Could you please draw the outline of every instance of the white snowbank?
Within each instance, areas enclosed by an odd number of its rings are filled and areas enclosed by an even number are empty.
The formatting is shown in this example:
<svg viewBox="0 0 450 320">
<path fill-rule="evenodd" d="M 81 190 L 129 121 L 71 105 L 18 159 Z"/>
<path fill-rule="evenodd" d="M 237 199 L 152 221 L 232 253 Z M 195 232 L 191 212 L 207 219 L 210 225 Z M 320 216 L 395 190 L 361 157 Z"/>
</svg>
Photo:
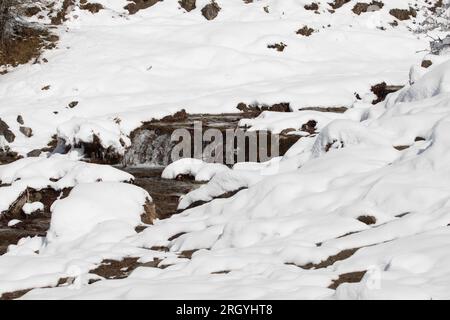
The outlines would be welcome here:
<svg viewBox="0 0 450 320">
<path fill-rule="evenodd" d="M 227 166 L 219 163 L 207 163 L 203 161 L 198 159 L 185 158 L 176 161 L 170 164 L 166 167 L 162 173 L 162 179 L 176 179 L 177 176 L 182 175 L 188 175 L 194 177 L 195 181 L 208 181 L 212 179 L 216 174 L 230 170 Z"/>
<path fill-rule="evenodd" d="M 129 184 L 109 182 L 81 184 L 74 187 L 67 198 L 55 201 L 51 208 L 52 214 L 51 225 L 47 237 L 47 241 L 67 241 L 82 237 L 91 232 L 100 225 L 110 227 L 109 239 L 119 240 L 125 236 L 129 235 L 130 228 L 134 232 L 133 228 L 141 223 L 141 216 L 144 212 L 144 205 L 147 201 L 151 201 L 150 195 L 144 190 L 136 186 Z M 121 231 L 125 227 L 126 232 Z"/>
</svg>

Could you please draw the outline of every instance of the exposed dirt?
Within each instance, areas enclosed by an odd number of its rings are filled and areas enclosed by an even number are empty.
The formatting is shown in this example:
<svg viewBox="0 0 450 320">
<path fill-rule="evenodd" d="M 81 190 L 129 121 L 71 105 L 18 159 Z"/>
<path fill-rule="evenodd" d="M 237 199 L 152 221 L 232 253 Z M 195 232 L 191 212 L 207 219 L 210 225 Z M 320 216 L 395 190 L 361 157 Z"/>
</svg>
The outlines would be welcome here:
<svg viewBox="0 0 450 320">
<path fill-rule="evenodd" d="M 338 279 L 333 281 L 331 285 L 327 288 L 334 289 L 335 291 L 340 284 L 345 283 L 356 283 L 360 282 L 366 273 L 368 271 L 357 271 L 355 272 L 347 273 L 339 275 Z"/>
<path fill-rule="evenodd" d="M 311 263 L 301 266 L 300 267 L 307 270 L 312 269 L 320 269 L 325 268 L 334 264 L 335 262 L 345 260 L 352 256 L 359 248 L 353 248 L 355 249 L 350 249 L 344 250 L 335 255 L 329 257 L 325 260 L 317 264 L 313 264 Z"/>
<path fill-rule="evenodd" d="M 57 13 L 51 20 L 51 23 L 54 25 L 61 25 L 64 21 L 68 20 L 66 18 L 66 15 L 71 7 L 72 6 L 76 3 L 75 2 L 74 0 L 64 0 L 61 8 Z"/>
<path fill-rule="evenodd" d="M 127 278 L 132 271 L 139 267 L 151 267 L 156 268 L 161 261 L 158 259 L 154 259 L 153 261 L 145 263 L 138 263 L 139 258 L 133 257 L 127 257 L 120 261 L 114 260 L 105 260 L 95 269 L 90 271 L 89 273 L 97 275 L 106 279 L 120 279 Z"/>
<path fill-rule="evenodd" d="M 301 130 L 301 131 L 308 132 L 310 134 L 314 134 L 316 131 L 317 121 L 313 120 L 309 120 L 308 122 L 302 125 Z"/>
<path fill-rule="evenodd" d="M 130 0 L 131 3 L 127 4 L 124 8 L 128 11 L 130 15 L 136 14 L 138 11 L 149 8 L 159 2 L 164 0 Z"/>
<path fill-rule="evenodd" d="M 14 67 L 20 64 L 24 64 L 34 59 L 35 63 L 37 63 L 41 52 L 44 49 L 51 49 L 56 47 L 56 43 L 59 39 L 56 35 L 52 34 L 47 30 L 43 28 L 38 28 L 22 27 L 17 33 L 15 37 L 5 42 L 4 46 L 0 47 L 0 66 L 5 66 L 9 65 Z"/>
<path fill-rule="evenodd" d="M 384 101 L 388 94 L 393 93 L 403 88 L 403 86 L 393 85 L 388 85 L 384 82 L 382 82 L 371 87 L 371 91 L 377 96 L 377 99 L 373 100 L 372 103 L 374 105 L 382 101 Z"/>
</svg>

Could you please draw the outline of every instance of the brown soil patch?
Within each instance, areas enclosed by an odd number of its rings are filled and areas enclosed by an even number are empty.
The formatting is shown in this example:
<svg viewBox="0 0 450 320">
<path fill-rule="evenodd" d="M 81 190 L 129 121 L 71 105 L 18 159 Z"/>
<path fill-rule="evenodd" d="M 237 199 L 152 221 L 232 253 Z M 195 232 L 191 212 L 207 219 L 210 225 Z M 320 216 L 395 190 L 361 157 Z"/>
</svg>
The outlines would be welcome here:
<svg viewBox="0 0 450 320">
<path fill-rule="evenodd" d="M 138 263 L 139 258 L 133 257 L 127 257 L 120 261 L 114 260 L 105 260 L 95 269 L 90 271 L 89 273 L 97 275 L 106 279 L 122 279 L 127 278 L 132 271 L 139 267 L 151 267 L 156 268 L 161 261 L 161 260 L 155 258 L 153 261 L 145 263 Z"/>
<path fill-rule="evenodd" d="M 74 0 L 64 0 L 61 8 L 57 13 L 51 20 L 51 23 L 54 25 L 61 25 L 64 21 L 68 20 L 66 19 L 66 15 L 68 12 L 70 7 L 74 5 Z"/>
<path fill-rule="evenodd" d="M 347 273 L 339 275 L 338 279 L 333 281 L 331 285 L 328 288 L 336 290 L 339 285 L 343 283 L 359 283 L 362 279 L 366 273 L 368 271 L 357 271 L 355 272 Z"/>
<path fill-rule="evenodd" d="M 328 267 L 334 264 L 335 262 L 345 260 L 351 257 L 359 248 L 356 248 L 352 249 L 347 249 L 342 251 L 335 255 L 329 257 L 325 260 L 317 264 L 308 263 L 308 264 L 301 266 L 300 267 L 307 270 L 312 269 L 320 269 Z"/>
<path fill-rule="evenodd" d="M 0 66 L 5 66 L 10 65 L 14 67 L 28 62 L 34 58 L 36 63 L 41 51 L 44 49 L 51 49 L 55 47 L 58 40 L 57 36 L 44 29 L 39 29 L 24 27 L 18 32 L 17 36 L 12 39 L 5 41 L 4 46 L 0 47 Z"/>
</svg>

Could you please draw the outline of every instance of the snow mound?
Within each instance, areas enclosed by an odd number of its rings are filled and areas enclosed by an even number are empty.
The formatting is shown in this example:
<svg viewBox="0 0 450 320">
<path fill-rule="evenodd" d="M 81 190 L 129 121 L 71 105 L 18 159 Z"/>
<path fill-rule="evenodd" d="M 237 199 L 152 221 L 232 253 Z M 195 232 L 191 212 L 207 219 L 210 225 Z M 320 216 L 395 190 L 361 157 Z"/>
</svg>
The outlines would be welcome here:
<svg viewBox="0 0 450 320">
<path fill-rule="evenodd" d="M 80 184 L 74 187 L 67 198 L 54 202 L 51 208 L 52 214 L 51 224 L 47 236 L 48 242 L 57 241 L 67 241 L 76 239 L 82 237 L 91 232 L 100 225 L 104 227 L 109 228 L 111 232 L 108 238 L 110 241 L 117 240 L 134 233 L 134 228 L 141 223 L 141 217 L 144 213 L 144 205 L 151 200 L 150 195 L 144 190 L 136 186 L 122 183 L 106 182 L 96 183 Z"/>
<path fill-rule="evenodd" d="M 203 161 L 198 159 L 185 158 L 176 161 L 170 164 L 166 167 L 162 173 L 162 179 L 176 179 L 180 175 L 186 175 L 194 177 L 195 181 L 208 181 L 212 179 L 216 174 L 229 170 L 229 168 L 225 165 L 217 163 L 207 163 Z"/>
</svg>

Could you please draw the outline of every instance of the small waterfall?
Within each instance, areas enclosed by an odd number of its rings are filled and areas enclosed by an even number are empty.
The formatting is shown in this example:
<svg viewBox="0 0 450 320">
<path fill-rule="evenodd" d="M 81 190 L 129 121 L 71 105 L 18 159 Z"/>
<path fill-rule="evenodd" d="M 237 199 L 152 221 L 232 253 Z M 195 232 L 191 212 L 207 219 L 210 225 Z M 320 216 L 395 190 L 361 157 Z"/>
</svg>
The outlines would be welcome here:
<svg viewBox="0 0 450 320">
<path fill-rule="evenodd" d="M 172 162 L 171 159 L 171 153 L 172 149 L 176 143 L 171 141 L 171 133 L 160 133 L 156 130 L 147 130 L 145 129 L 137 131 L 132 139 L 131 147 L 126 152 L 124 156 L 123 163 L 124 165 L 135 166 L 141 165 L 157 167 L 160 166 L 165 166 Z"/>
</svg>

